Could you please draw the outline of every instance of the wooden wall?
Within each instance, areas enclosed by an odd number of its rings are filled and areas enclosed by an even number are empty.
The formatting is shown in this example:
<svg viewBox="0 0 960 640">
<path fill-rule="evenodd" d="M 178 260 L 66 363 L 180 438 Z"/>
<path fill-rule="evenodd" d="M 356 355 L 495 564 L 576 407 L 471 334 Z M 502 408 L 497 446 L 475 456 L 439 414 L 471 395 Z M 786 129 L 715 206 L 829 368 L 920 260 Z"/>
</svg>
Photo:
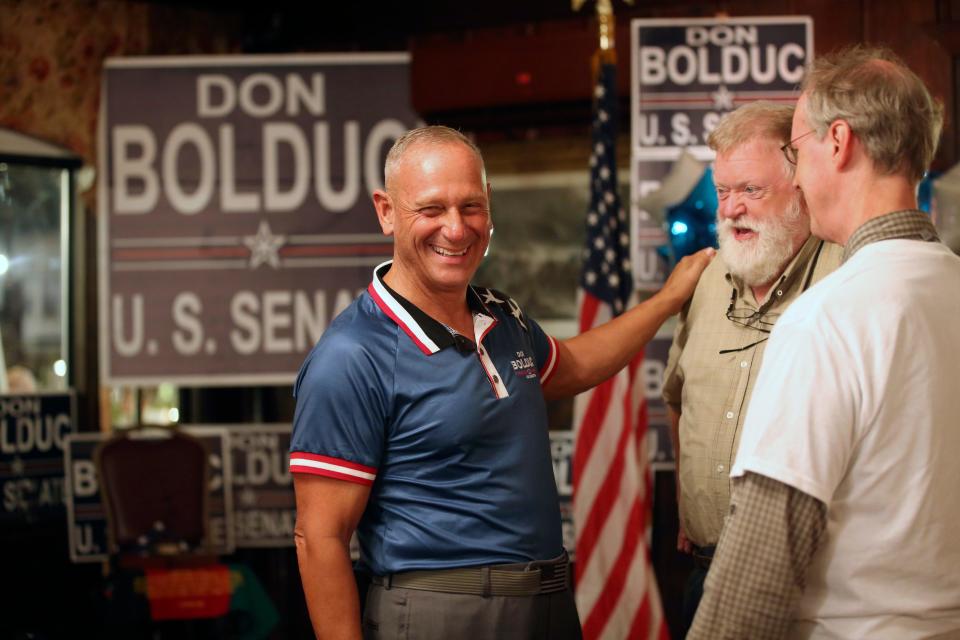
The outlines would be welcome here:
<svg viewBox="0 0 960 640">
<path fill-rule="evenodd" d="M 588 13 L 563 21 L 425 35 L 412 39 L 413 69 L 412 77 L 414 105 L 430 121 L 452 123 L 475 132 L 488 154 L 491 170 L 520 171 L 553 167 L 566 170 L 584 166 L 590 146 L 570 142 L 574 139 L 584 140 L 589 119 L 590 59 L 596 40 L 595 23 Z M 815 55 L 863 42 L 891 47 L 920 75 L 945 106 L 947 121 L 935 167 L 944 171 L 958 161 L 955 119 L 954 56 L 960 52 L 960 27 L 955 27 L 954 16 L 960 19 L 960 3 L 956 0 L 737 0 L 702 2 L 649 0 L 632 9 L 616 1 L 620 95 L 625 106 L 629 96 L 629 22 L 630 18 L 780 15 L 808 15 L 813 18 Z M 627 153 L 625 134 L 620 153 Z M 629 124 L 624 120 L 621 125 L 626 133 Z"/>
</svg>

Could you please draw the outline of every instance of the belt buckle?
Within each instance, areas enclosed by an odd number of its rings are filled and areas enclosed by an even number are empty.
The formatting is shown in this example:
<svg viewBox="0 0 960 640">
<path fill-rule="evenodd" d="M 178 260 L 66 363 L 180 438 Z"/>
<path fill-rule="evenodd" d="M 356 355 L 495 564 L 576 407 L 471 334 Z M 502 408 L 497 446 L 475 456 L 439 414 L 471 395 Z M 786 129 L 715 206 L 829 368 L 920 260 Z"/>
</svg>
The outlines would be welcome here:
<svg viewBox="0 0 960 640">
<path fill-rule="evenodd" d="M 540 585 L 541 589 L 548 587 L 551 592 L 556 589 L 556 583 L 561 580 L 563 581 L 563 588 L 569 587 L 569 576 L 568 572 L 569 562 L 565 557 L 559 561 L 540 564 L 533 568 L 539 570 Z"/>
</svg>

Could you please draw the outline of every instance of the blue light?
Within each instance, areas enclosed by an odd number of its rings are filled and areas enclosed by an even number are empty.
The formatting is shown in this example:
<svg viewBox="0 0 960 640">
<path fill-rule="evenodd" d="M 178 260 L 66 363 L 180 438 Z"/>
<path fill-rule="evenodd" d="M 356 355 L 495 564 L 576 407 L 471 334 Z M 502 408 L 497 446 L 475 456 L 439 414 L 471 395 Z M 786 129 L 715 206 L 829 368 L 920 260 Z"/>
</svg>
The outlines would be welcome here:
<svg viewBox="0 0 960 640">
<path fill-rule="evenodd" d="M 688 226 L 685 222 L 681 221 L 675 221 L 671 227 L 671 235 L 678 235 L 685 234 L 688 230 Z"/>
</svg>

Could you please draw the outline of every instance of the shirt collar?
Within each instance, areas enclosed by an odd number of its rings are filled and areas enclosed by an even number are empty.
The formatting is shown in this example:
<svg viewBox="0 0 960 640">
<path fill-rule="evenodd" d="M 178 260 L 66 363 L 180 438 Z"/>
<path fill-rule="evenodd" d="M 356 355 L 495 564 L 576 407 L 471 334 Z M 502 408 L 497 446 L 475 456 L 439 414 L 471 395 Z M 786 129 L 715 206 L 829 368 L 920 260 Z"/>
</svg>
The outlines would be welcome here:
<svg viewBox="0 0 960 640">
<path fill-rule="evenodd" d="M 795 287 L 804 287 L 809 286 L 809 275 L 815 267 L 815 262 L 811 260 L 814 254 L 819 254 L 823 241 L 811 235 L 807 239 L 789 262 L 781 275 L 772 285 L 765 306 L 775 306 L 775 301 L 785 296 Z M 755 300 L 751 288 L 745 285 L 742 279 L 728 271 L 725 275 L 727 281 L 736 289 L 738 298 L 753 300 L 758 307 L 760 302 Z"/>
<path fill-rule="evenodd" d="M 462 352 L 471 352 L 476 350 L 476 346 L 470 338 L 459 334 L 455 335 L 442 323 L 434 319 L 411 302 L 389 287 L 383 280 L 394 261 L 390 260 L 379 265 L 374 269 L 372 281 L 368 287 L 368 292 L 383 312 L 395 322 L 426 355 L 431 355 L 452 345 Z M 484 315 L 493 320 L 493 315 L 473 287 L 468 285 L 466 301 L 474 315 Z"/>
<path fill-rule="evenodd" d="M 894 239 L 907 239 L 931 242 L 939 242 L 940 238 L 929 216 L 925 213 L 916 209 L 910 209 L 892 212 L 870 219 L 859 227 L 850 237 L 844 247 L 841 263 L 845 262 L 858 251 L 866 245 L 880 241 Z"/>
</svg>

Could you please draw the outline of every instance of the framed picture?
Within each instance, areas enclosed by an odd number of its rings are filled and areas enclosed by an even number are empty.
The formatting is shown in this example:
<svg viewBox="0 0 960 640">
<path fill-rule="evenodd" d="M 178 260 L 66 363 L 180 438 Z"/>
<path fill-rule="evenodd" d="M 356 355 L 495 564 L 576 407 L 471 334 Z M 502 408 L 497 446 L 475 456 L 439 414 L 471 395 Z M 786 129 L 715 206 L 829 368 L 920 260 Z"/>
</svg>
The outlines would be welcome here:
<svg viewBox="0 0 960 640">
<path fill-rule="evenodd" d="M 477 284 L 500 290 L 514 298 L 527 314 L 538 322 L 546 332 L 561 340 L 577 333 L 577 291 L 586 234 L 585 222 L 589 201 L 589 173 L 586 168 L 582 171 L 570 171 L 517 174 L 492 174 L 487 177 L 492 189 L 491 200 L 492 215 L 495 228 L 488 256 L 481 265 L 474 279 Z M 621 197 L 627 202 L 628 183 L 621 182 Z"/>
</svg>

